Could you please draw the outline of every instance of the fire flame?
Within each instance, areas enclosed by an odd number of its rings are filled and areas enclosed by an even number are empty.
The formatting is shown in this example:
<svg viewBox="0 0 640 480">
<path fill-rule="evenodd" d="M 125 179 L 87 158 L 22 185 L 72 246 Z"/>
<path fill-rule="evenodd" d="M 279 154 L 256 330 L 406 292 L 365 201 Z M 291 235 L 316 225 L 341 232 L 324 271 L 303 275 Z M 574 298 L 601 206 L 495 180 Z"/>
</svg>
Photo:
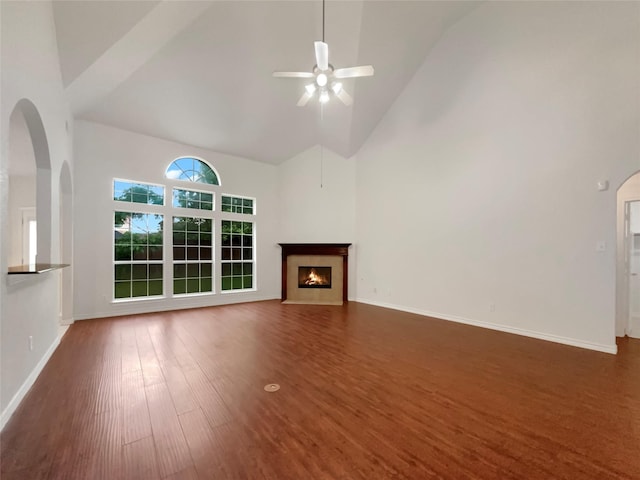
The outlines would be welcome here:
<svg viewBox="0 0 640 480">
<path fill-rule="evenodd" d="M 305 285 L 324 285 L 328 284 L 328 282 L 325 277 L 318 275 L 316 271 L 312 268 L 307 278 L 304 282 Z"/>
</svg>

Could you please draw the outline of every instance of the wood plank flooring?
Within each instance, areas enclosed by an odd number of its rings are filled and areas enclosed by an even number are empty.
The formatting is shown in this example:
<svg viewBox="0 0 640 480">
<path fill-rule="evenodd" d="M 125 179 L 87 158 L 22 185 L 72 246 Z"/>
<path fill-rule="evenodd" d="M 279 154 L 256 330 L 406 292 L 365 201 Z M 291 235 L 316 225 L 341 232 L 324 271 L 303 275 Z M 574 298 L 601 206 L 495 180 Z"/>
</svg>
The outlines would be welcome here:
<svg viewBox="0 0 640 480">
<path fill-rule="evenodd" d="M 355 303 L 343 307 L 286 305 L 270 301 L 246 304 L 78 322 L 72 326 L 22 404 L 1 434 L 1 480 L 312 479 L 640 479 L 640 340 L 619 339 L 619 354 L 614 356 Z M 262 390 L 267 383 L 280 383 L 281 390 L 272 394 Z"/>
</svg>

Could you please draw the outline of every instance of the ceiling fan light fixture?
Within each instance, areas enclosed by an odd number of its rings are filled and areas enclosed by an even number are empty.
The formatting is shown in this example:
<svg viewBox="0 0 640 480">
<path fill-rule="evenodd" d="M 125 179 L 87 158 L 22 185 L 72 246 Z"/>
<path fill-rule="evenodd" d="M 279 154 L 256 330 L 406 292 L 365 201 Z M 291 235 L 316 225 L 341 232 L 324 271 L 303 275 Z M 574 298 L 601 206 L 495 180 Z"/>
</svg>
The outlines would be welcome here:
<svg viewBox="0 0 640 480">
<path fill-rule="evenodd" d="M 327 75 L 323 73 L 319 73 L 316 78 L 316 84 L 317 82 L 318 86 L 323 87 L 327 85 L 328 79 Z"/>
<path fill-rule="evenodd" d="M 353 105 L 353 99 L 343 87 L 342 83 L 334 80 L 371 76 L 375 73 L 371 65 L 341 68 L 335 69 L 329 62 L 329 48 L 325 40 L 324 28 L 325 24 L 325 0 L 322 0 L 322 41 L 314 41 L 315 57 L 316 63 L 313 67 L 311 72 L 299 72 L 279 71 L 273 72 L 273 77 L 313 79 L 312 83 L 305 86 L 305 92 L 299 100 L 297 106 L 302 107 L 307 105 L 308 101 L 315 96 L 316 91 L 319 92 L 318 101 L 323 104 L 328 102 L 333 95 L 346 106 Z"/>
</svg>

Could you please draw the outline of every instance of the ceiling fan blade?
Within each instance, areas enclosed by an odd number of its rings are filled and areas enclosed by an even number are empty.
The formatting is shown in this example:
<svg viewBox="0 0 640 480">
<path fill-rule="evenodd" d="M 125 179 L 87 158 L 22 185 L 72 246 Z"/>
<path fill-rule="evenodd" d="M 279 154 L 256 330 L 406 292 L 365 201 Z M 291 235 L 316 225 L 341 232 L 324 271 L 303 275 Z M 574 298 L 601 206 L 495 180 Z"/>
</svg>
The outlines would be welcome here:
<svg viewBox="0 0 640 480">
<path fill-rule="evenodd" d="M 336 69 L 334 72 L 334 78 L 349 78 L 370 76 L 374 75 L 374 68 L 370 65 L 365 66 L 361 66 L 344 68 Z"/>
<path fill-rule="evenodd" d="M 337 96 L 339 100 L 341 100 L 344 105 L 348 106 L 352 105 L 353 101 L 353 99 L 344 89 L 340 89 L 335 95 Z"/>
<path fill-rule="evenodd" d="M 296 72 L 276 71 L 278 72 L 273 72 L 273 77 L 296 78 L 314 78 L 315 76 L 313 73 L 309 72 Z"/>
<path fill-rule="evenodd" d="M 305 92 L 301 97 L 298 102 L 296 106 L 301 107 L 305 106 L 312 97 L 313 95 L 313 93 Z"/>
<path fill-rule="evenodd" d="M 314 42 L 316 59 L 316 63 L 319 69 L 323 71 L 328 69 L 328 46 L 326 43 L 319 41 Z"/>
</svg>

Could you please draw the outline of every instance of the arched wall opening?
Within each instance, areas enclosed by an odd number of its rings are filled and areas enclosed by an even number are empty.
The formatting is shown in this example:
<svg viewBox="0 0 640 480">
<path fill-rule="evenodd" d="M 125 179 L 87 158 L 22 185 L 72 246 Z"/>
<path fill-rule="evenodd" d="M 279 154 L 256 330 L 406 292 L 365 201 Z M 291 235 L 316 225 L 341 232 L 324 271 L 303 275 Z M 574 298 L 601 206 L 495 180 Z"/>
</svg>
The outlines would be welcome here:
<svg viewBox="0 0 640 480">
<path fill-rule="evenodd" d="M 30 134 L 22 111 L 16 108 L 10 117 L 9 136 L 8 189 L 8 247 L 8 265 L 13 266 L 27 264 L 34 260 L 36 251 L 35 238 L 31 238 L 36 221 L 36 178 L 37 172 L 34 153 Z"/>
<path fill-rule="evenodd" d="M 3 208 L 3 258 L 8 267 L 25 265 L 23 261 L 49 264 L 58 251 L 52 252 L 52 235 L 52 203 L 53 199 L 52 168 L 48 140 L 41 115 L 30 100 L 24 98 L 13 105 L 4 119 L 6 123 L 5 132 L 7 148 L 6 162 L 3 166 L 4 179 L 7 186 L 5 196 L 7 200 Z M 57 292 L 60 277 L 53 272 L 42 275 L 8 275 L 2 291 L 2 317 L 0 321 L 1 365 L 0 405 L 2 410 L 0 428 L 5 423 L 26 393 L 57 343 L 58 327 L 56 320 L 59 300 Z M 25 239 L 22 225 L 22 213 L 31 211 L 32 217 L 26 217 L 35 225 L 33 239 L 36 245 L 27 237 L 29 248 L 26 257 L 21 250 Z"/>
<path fill-rule="evenodd" d="M 640 169 L 620 185 L 617 191 L 616 236 L 616 337 L 629 336 L 640 339 Z"/>
<path fill-rule="evenodd" d="M 9 184 L 9 193 L 8 212 L 10 237 L 8 262 L 9 266 L 31 263 L 34 259 L 38 263 L 51 263 L 51 164 L 48 143 L 42 120 L 34 104 L 26 99 L 21 99 L 15 106 L 10 117 L 9 132 L 9 162 L 8 166 Z"/>
</svg>

